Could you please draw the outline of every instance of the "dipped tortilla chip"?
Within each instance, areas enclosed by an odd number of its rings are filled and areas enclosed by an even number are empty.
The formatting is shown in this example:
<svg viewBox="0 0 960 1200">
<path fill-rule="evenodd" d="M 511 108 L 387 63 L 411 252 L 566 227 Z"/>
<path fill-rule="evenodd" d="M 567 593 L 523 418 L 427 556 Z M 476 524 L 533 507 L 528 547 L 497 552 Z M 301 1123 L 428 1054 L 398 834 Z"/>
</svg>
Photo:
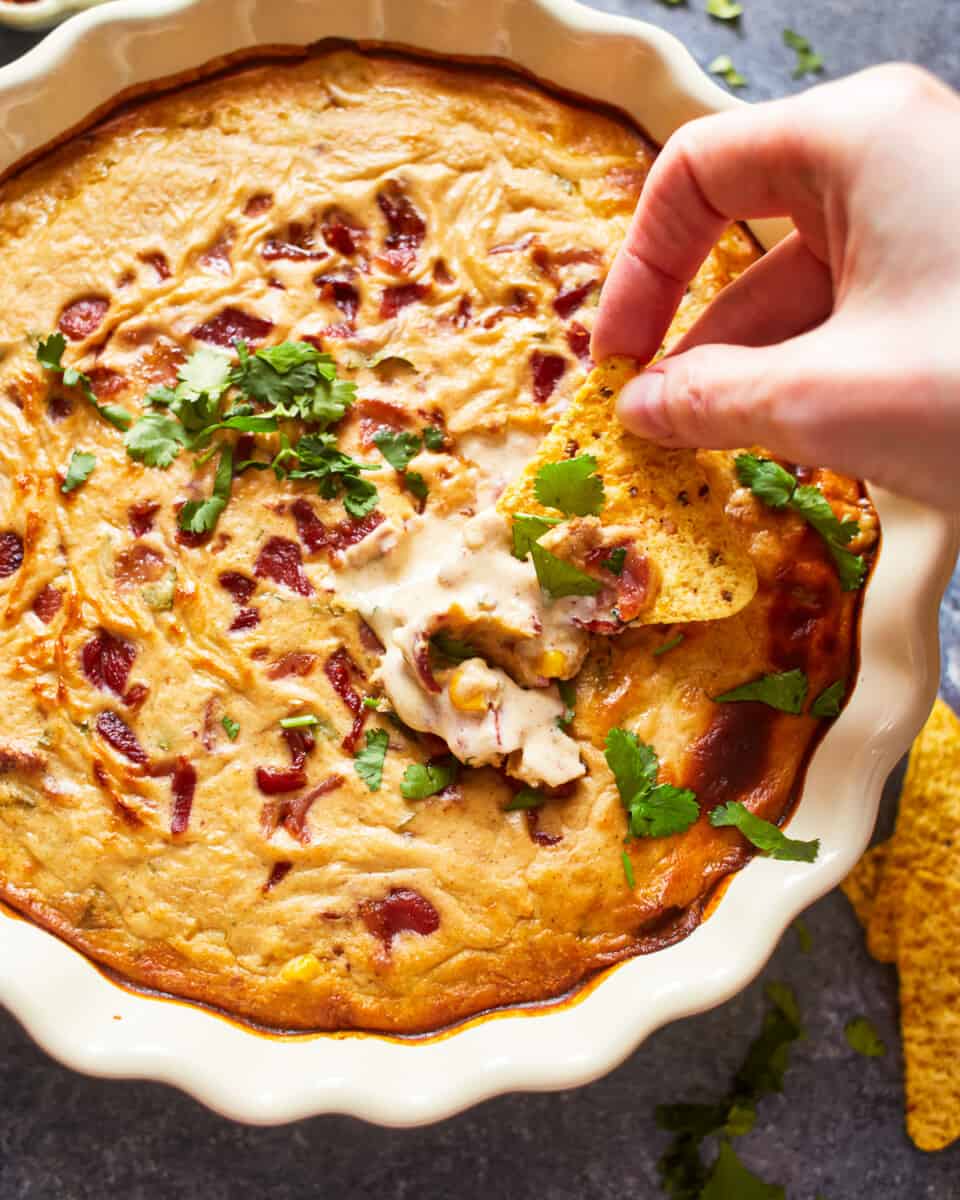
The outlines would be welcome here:
<svg viewBox="0 0 960 1200">
<path fill-rule="evenodd" d="M 957 937 L 957 922 L 960 911 L 960 864 L 955 866 L 951 877 L 940 877 L 925 871 L 913 873 L 903 895 L 903 918 L 900 924 L 897 949 L 900 978 L 901 1017 L 905 1058 L 908 1132 L 919 1149 L 930 1151 L 941 1150 L 960 1136 L 960 941 Z"/>
<path fill-rule="evenodd" d="M 902 792 L 895 836 L 891 840 L 882 880 L 871 911 L 868 927 L 868 946 L 871 954 L 881 962 L 894 962 L 898 960 L 897 941 L 899 925 L 914 919 L 908 912 L 905 901 L 910 880 L 919 871 L 960 881 L 960 721 L 944 701 L 938 699 L 928 720 L 912 748 Z"/>
<path fill-rule="evenodd" d="M 882 884 L 883 873 L 890 842 L 883 842 L 869 849 L 841 885 L 861 924 L 866 927 L 869 923 L 878 891 Z"/>
<path fill-rule="evenodd" d="M 502 514 L 558 515 L 536 500 L 536 478 L 542 466 L 571 457 L 570 446 L 577 446 L 576 454 L 593 454 L 604 485 L 605 502 L 599 516 L 602 526 L 628 532 L 638 551 L 654 566 L 660 584 L 652 603 L 635 618 L 636 625 L 713 620 L 734 615 L 754 597 L 758 580 L 742 534 L 723 512 L 726 498 L 720 467 L 725 461 L 721 455 L 689 450 L 666 449 L 627 432 L 614 414 L 617 392 L 639 369 L 631 359 L 615 358 L 596 367 L 522 473 L 504 493 L 497 505 Z"/>
</svg>

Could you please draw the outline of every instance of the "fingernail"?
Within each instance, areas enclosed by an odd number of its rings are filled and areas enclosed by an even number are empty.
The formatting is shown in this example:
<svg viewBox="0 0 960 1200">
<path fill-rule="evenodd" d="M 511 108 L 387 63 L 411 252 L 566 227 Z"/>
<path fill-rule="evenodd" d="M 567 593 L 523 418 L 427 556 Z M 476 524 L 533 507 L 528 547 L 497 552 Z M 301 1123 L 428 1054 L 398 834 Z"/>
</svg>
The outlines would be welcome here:
<svg viewBox="0 0 960 1200">
<path fill-rule="evenodd" d="M 617 402 L 617 415 L 625 427 L 633 433 L 652 439 L 668 438 L 672 433 L 663 404 L 664 376 L 662 371 L 647 371 L 631 380 L 623 387 Z"/>
</svg>

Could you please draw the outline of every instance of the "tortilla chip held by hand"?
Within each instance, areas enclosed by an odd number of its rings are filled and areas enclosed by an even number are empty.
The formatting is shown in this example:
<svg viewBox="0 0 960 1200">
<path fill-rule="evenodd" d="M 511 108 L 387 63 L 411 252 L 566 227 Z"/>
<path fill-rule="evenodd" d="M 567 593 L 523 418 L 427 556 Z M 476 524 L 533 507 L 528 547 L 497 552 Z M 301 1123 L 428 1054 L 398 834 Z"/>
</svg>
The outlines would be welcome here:
<svg viewBox="0 0 960 1200">
<path fill-rule="evenodd" d="M 666 449 L 625 431 L 614 412 L 617 393 L 639 368 L 634 360 L 616 357 L 596 367 L 521 474 L 505 491 L 497 506 L 508 518 L 524 514 L 551 519 L 552 524 L 571 514 L 547 504 L 537 478 L 546 465 L 590 455 L 603 485 L 602 506 L 591 515 L 574 516 L 546 534 L 542 547 L 556 557 L 590 567 L 610 561 L 611 552 L 620 554 L 620 567 L 642 564 L 648 599 L 621 617 L 638 625 L 711 620 L 732 616 L 752 600 L 757 588 L 757 576 L 742 533 L 723 511 L 732 480 L 723 455 L 684 449 Z"/>
</svg>

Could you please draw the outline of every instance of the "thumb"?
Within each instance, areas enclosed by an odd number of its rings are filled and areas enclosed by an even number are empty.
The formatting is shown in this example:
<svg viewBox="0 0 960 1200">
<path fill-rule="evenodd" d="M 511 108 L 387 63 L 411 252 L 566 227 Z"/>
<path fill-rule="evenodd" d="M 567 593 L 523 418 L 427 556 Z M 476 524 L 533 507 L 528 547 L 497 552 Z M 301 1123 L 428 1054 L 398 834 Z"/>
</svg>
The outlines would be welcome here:
<svg viewBox="0 0 960 1200">
<path fill-rule="evenodd" d="M 814 335 L 806 335 L 778 345 L 758 348 L 723 345 L 703 345 L 661 360 L 624 385 L 617 402 L 617 415 L 628 431 L 670 447 L 725 449 L 761 444 L 777 453 L 803 461 L 817 439 L 815 411 L 823 411 L 823 382 L 812 377 L 811 364 L 818 360 L 809 343 Z M 800 429 L 794 419 L 799 406 L 806 413 Z"/>
</svg>

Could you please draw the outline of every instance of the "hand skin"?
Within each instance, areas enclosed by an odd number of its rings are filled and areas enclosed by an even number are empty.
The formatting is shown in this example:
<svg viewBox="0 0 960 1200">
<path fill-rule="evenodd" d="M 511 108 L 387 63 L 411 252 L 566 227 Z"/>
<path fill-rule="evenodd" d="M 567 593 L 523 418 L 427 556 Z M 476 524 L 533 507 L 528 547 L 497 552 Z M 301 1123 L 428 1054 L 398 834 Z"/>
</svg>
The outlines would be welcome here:
<svg viewBox="0 0 960 1200">
<path fill-rule="evenodd" d="M 797 230 L 724 290 L 668 357 L 627 384 L 617 406 L 626 428 L 669 446 L 732 448 L 759 444 L 793 462 L 826 465 L 945 509 L 960 509 L 960 97 L 932 76 L 912 66 L 888 65 L 812 89 L 801 96 L 701 118 L 682 127 L 667 143 L 648 177 L 628 234 L 604 287 L 591 347 L 595 360 L 621 353 L 648 362 L 658 348 L 688 283 L 725 226 L 733 219 L 790 216 Z"/>
</svg>

